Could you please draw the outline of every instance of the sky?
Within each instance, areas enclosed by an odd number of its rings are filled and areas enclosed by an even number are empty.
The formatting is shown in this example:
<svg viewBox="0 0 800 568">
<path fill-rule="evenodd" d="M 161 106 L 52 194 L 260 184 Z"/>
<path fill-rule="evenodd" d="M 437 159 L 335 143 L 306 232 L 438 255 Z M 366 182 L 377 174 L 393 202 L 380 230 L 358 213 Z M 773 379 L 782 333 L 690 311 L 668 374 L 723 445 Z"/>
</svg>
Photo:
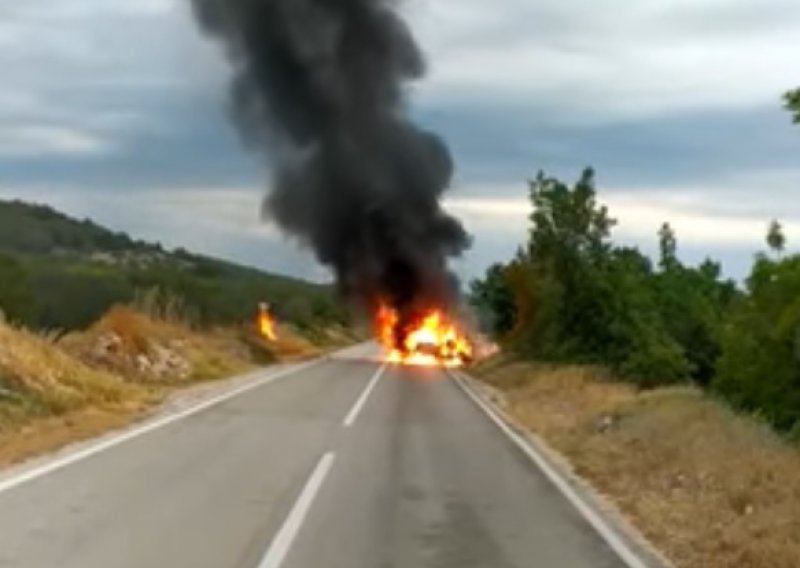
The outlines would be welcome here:
<svg viewBox="0 0 800 568">
<path fill-rule="evenodd" d="M 596 169 L 599 198 L 617 219 L 614 240 L 654 253 L 660 224 L 668 220 L 677 231 L 680 257 L 691 264 L 709 256 L 722 261 L 725 273 L 738 279 L 747 274 L 754 253 L 763 249 L 767 224 L 775 217 L 785 225 L 790 250 L 800 246 L 800 130 L 781 107 L 781 93 L 800 84 L 800 2 L 794 0 L 458 0 L 406 0 L 398 4 L 428 56 L 428 77 L 409 88 L 410 110 L 421 124 L 440 133 L 452 148 L 458 171 L 445 204 L 474 234 L 474 248 L 454 266 L 465 279 L 476 276 L 491 262 L 507 260 L 527 237 L 527 181 L 540 170 L 573 181 L 586 165 Z M 260 218 L 260 204 L 269 182 L 266 160 L 243 145 L 229 119 L 227 84 L 231 74 L 218 46 L 197 32 L 187 0 L 29 0 L 0 3 L 0 67 L 4 70 L 0 101 L 0 197 L 42 202 L 143 238 L 307 278 L 327 278 L 311 255 Z"/>
</svg>

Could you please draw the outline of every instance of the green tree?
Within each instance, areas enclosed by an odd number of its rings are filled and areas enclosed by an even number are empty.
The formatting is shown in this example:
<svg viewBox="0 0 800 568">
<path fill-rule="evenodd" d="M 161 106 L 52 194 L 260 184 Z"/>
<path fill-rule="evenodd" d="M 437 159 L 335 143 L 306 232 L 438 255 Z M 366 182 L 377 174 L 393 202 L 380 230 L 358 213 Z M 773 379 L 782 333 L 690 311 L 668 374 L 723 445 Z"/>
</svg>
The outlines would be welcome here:
<svg viewBox="0 0 800 568">
<path fill-rule="evenodd" d="M 31 321 L 35 327 L 49 329 L 68 330 L 84 328 L 94 322 L 111 306 L 118 303 L 127 303 L 133 300 L 133 290 L 122 274 L 111 275 L 85 266 L 77 266 L 67 270 L 59 267 L 44 268 L 34 274 L 31 284 L 35 299 L 35 308 Z"/>
<path fill-rule="evenodd" d="M 650 261 L 635 248 L 619 248 L 612 251 L 609 264 L 610 289 L 614 291 L 609 295 L 614 307 L 606 324 L 611 331 L 613 340 L 608 347 L 608 356 L 604 362 L 611 365 L 624 375 L 641 386 L 648 387 L 684 379 L 690 374 L 691 367 L 683 348 L 669 333 L 660 308 L 658 291 L 654 284 L 654 275 Z"/>
<path fill-rule="evenodd" d="M 30 275 L 26 267 L 18 260 L 10 255 L 0 254 L 0 311 L 9 319 L 13 321 L 24 321 L 29 318 L 33 309 L 33 294 L 31 290 Z"/>
<path fill-rule="evenodd" d="M 608 237 L 617 220 L 610 218 L 606 207 L 597 204 L 594 171 L 590 168 L 586 168 L 575 185 L 571 188 L 555 178 L 547 177 L 541 171 L 530 185 L 530 199 L 533 206 L 533 211 L 530 217 L 532 227 L 530 231 L 529 252 L 533 258 L 553 258 L 565 264 L 581 257 L 599 257 L 609 249 Z"/>
<path fill-rule="evenodd" d="M 793 121 L 796 123 L 800 123 L 800 88 L 787 92 L 784 96 L 784 107 L 791 112 L 793 116 Z"/>
<path fill-rule="evenodd" d="M 721 341 L 721 353 L 712 387 L 736 406 L 749 411 L 756 411 L 781 429 L 789 430 L 800 426 L 800 255 L 774 261 L 762 255 L 757 258 L 747 282 L 747 293 L 736 302 L 724 326 Z"/>
<path fill-rule="evenodd" d="M 610 250 L 610 232 L 616 221 L 609 217 L 607 207 L 597 204 L 593 169 L 587 168 L 572 187 L 542 173 L 530 184 L 530 197 L 533 208 L 528 249 L 523 261 L 530 265 L 532 287 L 531 320 L 527 325 L 532 333 L 527 348 L 550 358 L 595 361 L 602 360 L 604 346 L 607 342 L 608 331 L 604 324 L 609 304 L 606 297 L 610 290 L 602 280 L 602 266 Z"/>
<path fill-rule="evenodd" d="M 735 295 L 735 286 L 732 282 L 721 280 L 721 272 L 719 264 L 707 260 L 696 268 L 684 266 L 677 261 L 670 270 L 662 271 L 653 278 L 658 297 L 658 305 L 662 320 L 669 334 L 681 348 L 689 364 L 689 375 L 697 382 L 705 386 L 712 379 L 716 360 L 719 354 L 719 334 L 723 319 Z"/>
<path fill-rule="evenodd" d="M 766 238 L 766 241 L 770 249 L 779 255 L 783 252 L 786 244 L 786 238 L 781 224 L 776 220 L 772 220 L 769 226 Z"/>
<path fill-rule="evenodd" d="M 516 308 L 513 291 L 506 273 L 508 268 L 497 262 L 488 268 L 483 279 L 473 280 L 470 284 L 470 303 L 478 312 L 484 324 L 495 338 L 501 337 L 511 331 L 516 319 Z"/>
<path fill-rule="evenodd" d="M 495 268 L 474 288 L 475 296 L 485 298 L 502 288 L 502 301 L 483 301 L 501 322 L 503 313 L 513 312 L 513 322 L 504 342 L 518 352 L 538 358 L 609 365 L 642 386 L 650 386 L 692 378 L 704 384 L 711 380 L 719 349 L 719 329 L 723 315 L 735 294 L 735 285 L 721 280 L 719 264 L 708 261 L 696 268 L 682 266 L 677 256 L 677 235 L 667 222 L 659 230 L 660 254 L 657 273 L 648 258 L 636 249 L 613 247 L 610 238 L 614 222 L 605 206 L 598 203 L 592 169 L 586 169 L 573 187 L 540 173 L 530 186 L 530 196 L 533 207 L 529 243 L 508 266 Z M 513 299 L 513 309 L 506 303 Z"/>
<path fill-rule="evenodd" d="M 673 269 L 678 265 L 677 256 L 677 239 L 675 233 L 670 224 L 665 222 L 658 231 L 659 241 L 659 253 L 660 251 L 659 264 L 660 268 L 665 271 Z"/>
</svg>

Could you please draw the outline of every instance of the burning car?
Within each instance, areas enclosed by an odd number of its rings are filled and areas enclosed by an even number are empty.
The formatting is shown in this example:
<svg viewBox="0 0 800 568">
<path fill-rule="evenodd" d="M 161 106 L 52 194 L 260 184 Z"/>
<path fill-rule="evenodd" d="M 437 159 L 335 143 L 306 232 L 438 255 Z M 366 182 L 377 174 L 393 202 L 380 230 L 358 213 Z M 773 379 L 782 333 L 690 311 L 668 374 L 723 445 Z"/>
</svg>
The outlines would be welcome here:
<svg viewBox="0 0 800 568">
<path fill-rule="evenodd" d="M 375 317 L 376 335 L 383 345 L 387 361 L 411 365 L 442 366 L 453 367 L 462 365 L 471 361 L 473 349 L 471 342 L 467 336 L 443 311 L 434 309 L 426 312 L 404 324 L 396 310 L 382 303 Z"/>
</svg>

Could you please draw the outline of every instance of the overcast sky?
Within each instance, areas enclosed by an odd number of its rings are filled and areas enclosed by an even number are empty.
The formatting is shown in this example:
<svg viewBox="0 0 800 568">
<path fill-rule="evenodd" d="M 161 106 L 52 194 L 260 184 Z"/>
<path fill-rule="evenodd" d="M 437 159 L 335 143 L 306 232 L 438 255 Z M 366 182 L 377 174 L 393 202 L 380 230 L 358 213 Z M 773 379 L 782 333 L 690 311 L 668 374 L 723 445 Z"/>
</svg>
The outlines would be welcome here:
<svg viewBox="0 0 800 568">
<path fill-rule="evenodd" d="M 742 277 L 762 243 L 768 220 L 778 218 L 786 224 L 790 248 L 800 248 L 800 131 L 781 108 L 780 93 L 800 83 L 800 2 L 793 0 L 406 0 L 402 6 L 429 57 L 430 76 L 411 91 L 413 111 L 421 123 L 440 132 L 452 146 L 459 171 L 447 204 L 475 234 L 475 248 L 457 267 L 466 276 L 476 275 L 489 261 L 507 259 L 526 235 L 526 181 L 540 169 L 572 180 L 586 164 L 597 169 L 600 198 L 620 221 L 615 239 L 653 251 L 660 222 L 670 221 L 677 230 L 682 258 L 693 263 L 708 254 L 723 261 L 727 274 Z M 77 216 L 87 216 L 137 236 L 311 278 L 325 277 L 311 257 L 259 220 L 260 199 L 268 182 L 262 159 L 243 149 L 229 121 L 226 106 L 228 70 L 216 47 L 198 35 L 185 0 L 27 0 L 0 4 L 0 63 L 4 82 L 0 94 L 0 196 L 46 202 Z"/>
</svg>

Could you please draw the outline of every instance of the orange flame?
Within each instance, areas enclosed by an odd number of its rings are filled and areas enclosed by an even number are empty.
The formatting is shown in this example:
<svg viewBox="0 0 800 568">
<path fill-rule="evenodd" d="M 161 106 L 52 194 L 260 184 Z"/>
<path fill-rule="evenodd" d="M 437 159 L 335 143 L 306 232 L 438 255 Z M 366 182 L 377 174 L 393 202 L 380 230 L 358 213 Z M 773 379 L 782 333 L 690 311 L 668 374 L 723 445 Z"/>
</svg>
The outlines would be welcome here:
<svg viewBox="0 0 800 568">
<path fill-rule="evenodd" d="M 403 333 L 398 333 L 399 314 L 389 306 L 382 304 L 377 311 L 375 319 L 377 337 L 384 347 L 386 361 L 410 365 L 455 367 L 462 365 L 472 358 L 472 346 L 468 338 L 439 310 L 431 310 L 416 321 Z"/>
<path fill-rule="evenodd" d="M 274 341 L 278 338 L 275 330 L 276 324 L 275 318 L 273 316 L 270 312 L 267 304 L 261 303 L 259 306 L 256 324 L 259 333 L 266 339 L 270 341 Z"/>
</svg>

